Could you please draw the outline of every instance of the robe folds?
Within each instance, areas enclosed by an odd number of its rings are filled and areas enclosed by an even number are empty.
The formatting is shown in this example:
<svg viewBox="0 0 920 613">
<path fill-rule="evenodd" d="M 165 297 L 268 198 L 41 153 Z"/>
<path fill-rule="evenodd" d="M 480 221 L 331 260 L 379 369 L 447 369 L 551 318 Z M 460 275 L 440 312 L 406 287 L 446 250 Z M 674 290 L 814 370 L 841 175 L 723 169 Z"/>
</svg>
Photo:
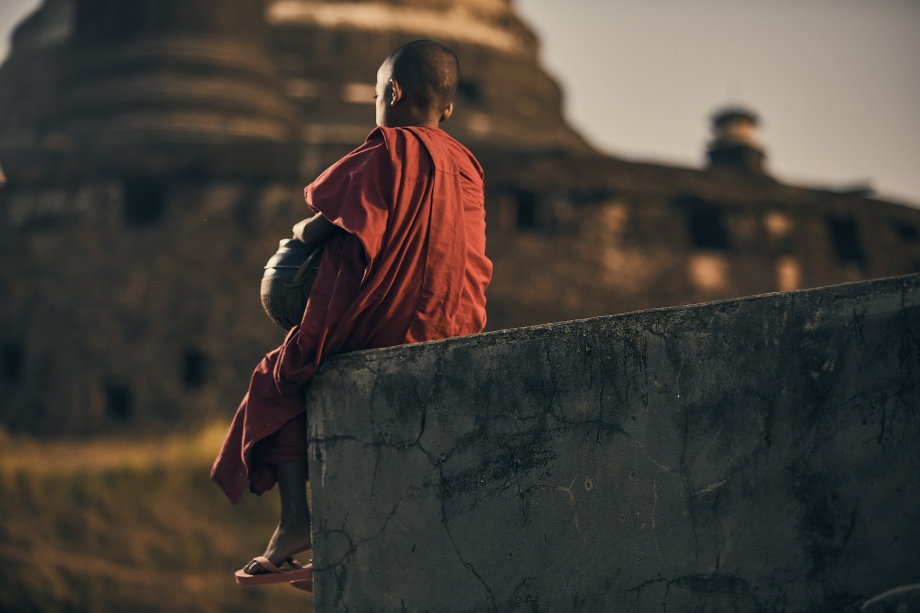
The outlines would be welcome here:
<svg viewBox="0 0 920 613">
<path fill-rule="evenodd" d="M 281 347 L 266 355 L 253 373 L 247 393 L 237 411 L 210 475 L 235 505 L 242 497 L 248 478 L 250 491 L 261 494 L 275 484 L 274 468 L 253 455 L 254 445 L 271 437 L 306 409 L 302 387 L 315 373 L 324 357 L 354 350 L 376 348 L 477 333 L 486 326 L 485 293 L 493 268 L 485 253 L 485 218 L 481 167 L 469 151 L 443 131 L 433 127 L 375 128 L 364 143 L 332 166 L 305 189 L 306 204 L 343 230 L 327 240 L 319 271 L 300 325 L 291 329 Z M 270 455 L 275 463 L 305 458 L 306 432 L 302 431 L 303 447 L 291 443 L 290 436 Z"/>
</svg>

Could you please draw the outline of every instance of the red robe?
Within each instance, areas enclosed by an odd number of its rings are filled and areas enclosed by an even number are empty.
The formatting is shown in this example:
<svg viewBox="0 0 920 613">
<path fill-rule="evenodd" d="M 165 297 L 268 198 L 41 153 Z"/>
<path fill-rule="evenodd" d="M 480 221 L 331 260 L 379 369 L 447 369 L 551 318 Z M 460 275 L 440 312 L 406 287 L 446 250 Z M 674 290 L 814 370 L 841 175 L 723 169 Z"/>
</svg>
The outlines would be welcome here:
<svg viewBox="0 0 920 613">
<path fill-rule="evenodd" d="M 250 491 L 261 494 L 275 484 L 274 467 L 253 457 L 253 448 L 306 410 L 301 386 L 314 375 L 323 358 L 337 353 L 478 333 L 484 328 L 486 317 L 484 292 L 491 278 L 492 265 L 485 255 L 485 225 L 482 170 L 472 153 L 440 129 L 430 127 L 376 128 L 362 145 L 328 169 L 304 190 L 308 206 L 345 231 L 334 235 L 326 244 L 321 265 L 300 326 L 291 329 L 282 346 L 266 355 L 253 374 L 248 391 L 237 412 L 210 475 L 234 504 L 240 501 L 248 478 Z M 288 440 L 292 460 L 304 455 L 307 434 L 300 428 L 300 442 Z"/>
</svg>

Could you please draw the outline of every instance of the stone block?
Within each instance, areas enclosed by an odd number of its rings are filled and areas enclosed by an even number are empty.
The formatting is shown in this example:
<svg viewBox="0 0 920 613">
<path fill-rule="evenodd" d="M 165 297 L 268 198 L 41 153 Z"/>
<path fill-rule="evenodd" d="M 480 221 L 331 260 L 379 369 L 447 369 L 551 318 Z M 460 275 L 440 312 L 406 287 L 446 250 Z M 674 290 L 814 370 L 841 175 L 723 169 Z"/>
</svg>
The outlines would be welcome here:
<svg viewBox="0 0 920 613">
<path fill-rule="evenodd" d="M 855 611 L 868 597 L 917 580 L 920 547 L 920 274 L 906 277 L 540 326 L 339 356 L 328 361 L 307 389 L 316 575 L 316 611 L 433 611 Z"/>
</svg>

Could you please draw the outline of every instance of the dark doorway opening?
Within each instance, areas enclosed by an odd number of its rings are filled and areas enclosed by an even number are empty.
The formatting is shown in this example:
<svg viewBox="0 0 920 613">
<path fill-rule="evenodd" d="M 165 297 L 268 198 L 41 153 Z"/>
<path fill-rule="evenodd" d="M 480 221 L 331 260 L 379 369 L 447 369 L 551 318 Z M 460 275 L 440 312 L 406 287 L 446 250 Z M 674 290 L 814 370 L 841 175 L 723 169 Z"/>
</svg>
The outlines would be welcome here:
<svg viewBox="0 0 920 613">
<path fill-rule="evenodd" d="M 915 226 L 911 224 L 903 222 L 895 224 L 895 229 L 901 241 L 907 243 L 914 242 L 920 240 L 920 230 Z"/>
<path fill-rule="evenodd" d="M 127 420 L 131 415 L 133 408 L 133 394 L 129 386 L 119 383 L 108 382 L 104 388 L 106 407 L 106 412 L 109 417 L 119 420 Z"/>
<path fill-rule="evenodd" d="M 728 232 L 725 226 L 721 211 L 712 209 L 708 210 L 692 210 L 690 222 L 692 239 L 695 247 L 699 249 L 707 249 L 729 251 L 731 247 Z"/>
<path fill-rule="evenodd" d="M 0 349 L 0 373 L 4 380 L 13 383 L 17 383 L 21 380 L 23 368 L 24 356 L 24 351 L 21 343 L 17 342 L 5 342 Z"/>
<path fill-rule="evenodd" d="M 682 196 L 676 200 L 675 204 L 686 212 L 686 220 L 692 246 L 697 249 L 728 251 L 732 250 L 732 244 L 728 230 L 725 223 L 723 211 L 712 204 L 697 196 Z"/>
<path fill-rule="evenodd" d="M 156 224 L 163 219 L 165 212 L 165 190 L 162 184 L 154 181 L 144 180 L 127 180 L 124 185 L 124 200 L 123 213 L 126 224 L 133 227 L 144 227 Z"/>
<path fill-rule="evenodd" d="M 854 218 L 829 216 L 827 222 L 829 231 L 838 261 L 841 265 L 855 264 L 864 268 L 867 263 L 860 236 L 857 222 Z"/>
<path fill-rule="evenodd" d="M 208 373 L 210 360 L 208 355 L 194 348 L 190 348 L 185 350 L 182 361 L 182 383 L 187 390 L 193 390 L 201 388 L 206 382 Z"/>
<path fill-rule="evenodd" d="M 457 94 L 469 101 L 478 102 L 481 100 L 481 92 L 477 83 L 465 80 L 460 80 L 457 85 Z"/>
<path fill-rule="evenodd" d="M 525 190 L 521 190 L 516 193 L 517 207 L 516 225 L 518 229 L 534 229 L 537 225 L 537 198 L 535 193 Z"/>
</svg>

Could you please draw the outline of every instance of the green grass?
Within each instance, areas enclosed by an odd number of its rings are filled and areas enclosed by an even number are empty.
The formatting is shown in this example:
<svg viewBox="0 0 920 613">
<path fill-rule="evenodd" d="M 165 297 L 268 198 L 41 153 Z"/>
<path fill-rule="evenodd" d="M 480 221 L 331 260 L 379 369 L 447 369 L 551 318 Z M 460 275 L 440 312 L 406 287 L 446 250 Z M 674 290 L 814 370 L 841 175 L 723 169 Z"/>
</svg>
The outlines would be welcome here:
<svg viewBox="0 0 920 613">
<path fill-rule="evenodd" d="M 226 425 L 216 424 L 192 436 L 173 436 L 156 440 L 106 438 L 87 441 L 37 441 L 12 438 L 0 432 L 0 612 L 159 612 L 312 611 L 312 597 L 287 585 L 244 587 L 236 585 L 231 574 L 253 556 L 261 553 L 279 516 L 277 493 L 271 492 L 260 498 L 248 496 L 234 509 L 207 476 L 222 439 Z"/>
</svg>

